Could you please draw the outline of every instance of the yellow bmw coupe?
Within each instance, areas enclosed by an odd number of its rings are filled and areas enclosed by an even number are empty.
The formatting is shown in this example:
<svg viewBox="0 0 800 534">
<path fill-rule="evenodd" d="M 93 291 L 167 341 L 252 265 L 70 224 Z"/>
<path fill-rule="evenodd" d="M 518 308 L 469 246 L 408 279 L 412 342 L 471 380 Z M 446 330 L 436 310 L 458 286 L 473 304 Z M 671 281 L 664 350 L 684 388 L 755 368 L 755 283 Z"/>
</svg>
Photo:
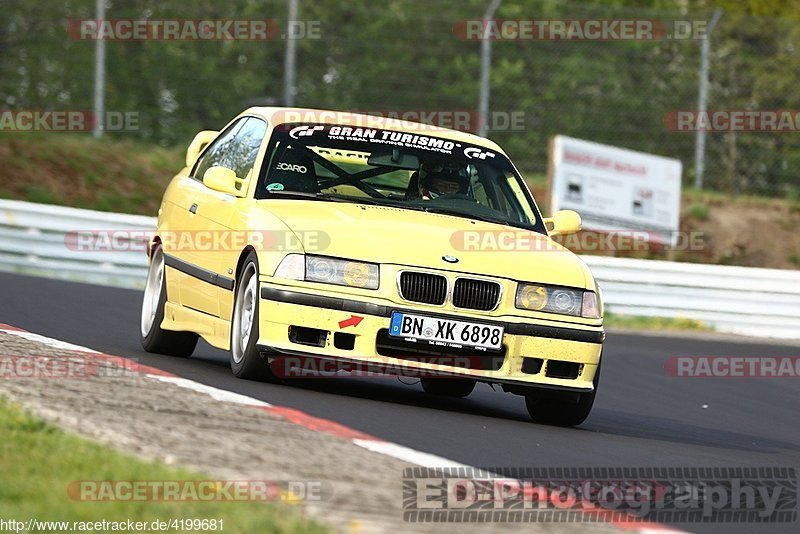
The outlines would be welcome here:
<svg viewBox="0 0 800 534">
<path fill-rule="evenodd" d="M 365 369 L 418 377 L 426 393 L 462 397 L 470 394 L 478 381 L 500 386 L 504 391 L 524 396 L 533 421 L 577 426 L 589 415 L 597 391 L 604 334 L 599 290 L 586 264 L 551 238 L 580 230 L 579 215 L 563 210 L 544 220 L 521 175 L 499 146 L 473 134 L 393 119 L 333 111 L 257 107 L 243 112 L 220 131 L 200 131 L 187 150 L 185 167 L 173 178 L 164 195 L 149 252 L 150 265 L 142 304 L 141 341 L 146 351 L 189 357 L 200 336 L 215 347 L 230 351 L 231 370 L 238 377 L 271 381 L 297 376 L 336 376 L 339 370 Z"/>
</svg>

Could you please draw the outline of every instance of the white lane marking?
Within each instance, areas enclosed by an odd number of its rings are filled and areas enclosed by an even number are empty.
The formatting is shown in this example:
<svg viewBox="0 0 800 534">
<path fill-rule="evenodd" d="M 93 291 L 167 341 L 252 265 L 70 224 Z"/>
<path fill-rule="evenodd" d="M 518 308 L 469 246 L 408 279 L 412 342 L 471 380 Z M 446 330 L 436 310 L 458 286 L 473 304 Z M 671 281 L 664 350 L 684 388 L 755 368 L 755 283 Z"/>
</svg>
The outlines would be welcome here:
<svg viewBox="0 0 800 534">
<path fill-rule="evenodd" d="M 361 439 L 352 439 L 353 443 L 370 451 L 393 457 L 400 460 L 424 467 L 435 468 L 464 468 L 471 467 L 454 461 L 431 454 L 415 450 L 392 442 Z"/>
<path fill-rule="evenodd" d="M 80 346 L 57 340 L 22 330 L 18 330 L 0 329 L 2 332 L 24 338 L 30 341 L 38 342 L 46 345 L 52 348 L 63 350 L 67 350 L 88 353 L 97 354 L 98 352 L 89 348 Z"/>
<path fill-rule="evenodd" d="M 166 376 L 148 374 L 145 376 L 164 382 L 171 383 L 183 388 L 206 394 L 218 401 L 257 407 L 271 407 L 272 405 L 257 399 L 226 390 L 220 389 L 180 377 Z"/>
</svg>

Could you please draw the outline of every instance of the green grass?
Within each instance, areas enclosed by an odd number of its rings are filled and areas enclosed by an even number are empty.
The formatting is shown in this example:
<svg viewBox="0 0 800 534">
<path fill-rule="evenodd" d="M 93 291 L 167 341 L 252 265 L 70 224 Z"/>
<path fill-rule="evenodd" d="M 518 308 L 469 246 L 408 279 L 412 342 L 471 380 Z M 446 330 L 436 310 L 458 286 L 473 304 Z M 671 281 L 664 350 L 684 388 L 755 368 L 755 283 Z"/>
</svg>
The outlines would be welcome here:
<svg viewBox="0 0 800 534">
<path fill-rule="evenodd" d="M 700 221 L 704 221 L 708 220 L 709 216 L 709 208 L 706 204 L 699 202 L 694 202 L 689 206 L 688 211 L 689 216 L 695 219 Z"/>
<path fill-rule="evenodd" d="M 147 521 L 177 519 L 222 519 L 225 533 L 240 532 L 257 533 L 328 532 L 325 528 L 302 517 L 299 510 L 287 504 L 248 502 L 152 502 L 133 501 L 89 502 L 72 500 L 66 492 L 70 482 L 84 480 L 206 480 L 212 479 L 184 469 L 169 467 L 161 463 L 142 460 L 60 430 L 26 412 L 19 406 L 0 397 L 0 470 L 3 482 L 0 486 L 0 518 L 27 521 L 28 517 L 48 521 Z"/>
<path fill-rule="evenodd" d="M 0 132 L 0 181 L 2 185 L 0 197 L 41 203 L 66 205 L 99 210 L 151 215 L 157 211 L 164 190 L 169 181 L 184 164 L 184 147 L 164 148 L 132 140 L 106 138 L 98 140 L 87 134 L 50 133 L 34 132 L 24 134 Z"/>
<path fill-rule="evenodd" d="M 51 204 L 56 202 L 56 199 L 49 190 L 38 185 L 29 184 L 25 188 L 25 200 L 36 203 L 40 203 Z"/>
<path fill-rule="evenodd" d="M 604 316 L 604 326 L 613 328 L 643 330 L 670 331 L 714 331 L 714 328 L 700 321 L 687 318 L 674 318 L 631 316 L 606 312 Z"/>
<path fill-rule="evenodd" d="M 693 187 L 683 187 L 682 192 L 683 198 L 693 202 L 705 203 L 742 204 L 755 205 L 765 207 L 777 204 L 786 204 L 787 198 L 776 197 L 760 196 L 748 194 L 735 194 L 727 192 L 716 191 L 705 189 L 697 189 Z"/>
<path fill-rule="evenodd" d="M 542 187 L 546 186 L 548 182 L 548 178 L 546 174 L 529 172 L 521 172 L 523 177 L 530 187 Z"/>
</svg>

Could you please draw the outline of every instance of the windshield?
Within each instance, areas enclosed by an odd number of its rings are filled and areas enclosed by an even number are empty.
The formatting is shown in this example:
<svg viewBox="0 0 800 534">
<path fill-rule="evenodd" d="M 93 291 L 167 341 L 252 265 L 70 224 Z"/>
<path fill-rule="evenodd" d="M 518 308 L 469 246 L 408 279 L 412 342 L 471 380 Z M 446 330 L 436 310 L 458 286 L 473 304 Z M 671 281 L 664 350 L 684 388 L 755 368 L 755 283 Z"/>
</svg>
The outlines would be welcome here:
<svg viewBox="0 0 800 534">
<path fill-rule="evenodd" d="M 503 155 L 482 147 L 435 137 L 427 134 L 335 125 L 309 124 L 285 124 L 276 128 L 270 143 L 255 198 L 293 198 L 387 205 L 400 208 L 438 213 L 518 227 L 545 233 L 537 207 L 510 161 Z"/>
</svg>

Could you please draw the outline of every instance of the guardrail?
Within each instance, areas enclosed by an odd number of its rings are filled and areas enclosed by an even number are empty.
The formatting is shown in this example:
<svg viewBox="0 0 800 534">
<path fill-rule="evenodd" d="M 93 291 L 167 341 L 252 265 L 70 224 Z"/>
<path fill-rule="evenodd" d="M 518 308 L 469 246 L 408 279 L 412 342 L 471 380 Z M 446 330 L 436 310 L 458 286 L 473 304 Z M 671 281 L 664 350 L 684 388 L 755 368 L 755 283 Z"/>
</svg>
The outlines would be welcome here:
<svg viewBox="0 0 800 534">
<path fill-rule="evenodd" d="M 800 271 L 753 268 L 591 256 L 582 256 L 599 282 L 607 311 L 627 315 L 696 319 L 722 331 L 763 337 L 800 338 Z M 0 201 L 0 270 L 130 288 L 142 288 L 147 268 L 143 245 L 156 223 L 155 218 L 5 200 Z M 114 244 L 114 250 L 79 251 L 69 245 L 73 232 L 125 230 L 120 242 Z"/>
<path fill-rule="evenodd" d="M 129 241 L 131 250 L 118 250 L 124 247 L 124 243 L 117 243 L 116 250 L 87 251 L 68 246 L 70 233 L 82 231 L 109 231 L 120 230 L 123 236 L 133 231 L 152 232 L 156 225 L 156 219 L 152 217 L 118 214 L 66 207 L 7 200 L 0 200 L 0 270 L 97 284 L 131 288 L 143 288 L 147 270 L 147 259 L 142 244 Z"/>
</svg>

